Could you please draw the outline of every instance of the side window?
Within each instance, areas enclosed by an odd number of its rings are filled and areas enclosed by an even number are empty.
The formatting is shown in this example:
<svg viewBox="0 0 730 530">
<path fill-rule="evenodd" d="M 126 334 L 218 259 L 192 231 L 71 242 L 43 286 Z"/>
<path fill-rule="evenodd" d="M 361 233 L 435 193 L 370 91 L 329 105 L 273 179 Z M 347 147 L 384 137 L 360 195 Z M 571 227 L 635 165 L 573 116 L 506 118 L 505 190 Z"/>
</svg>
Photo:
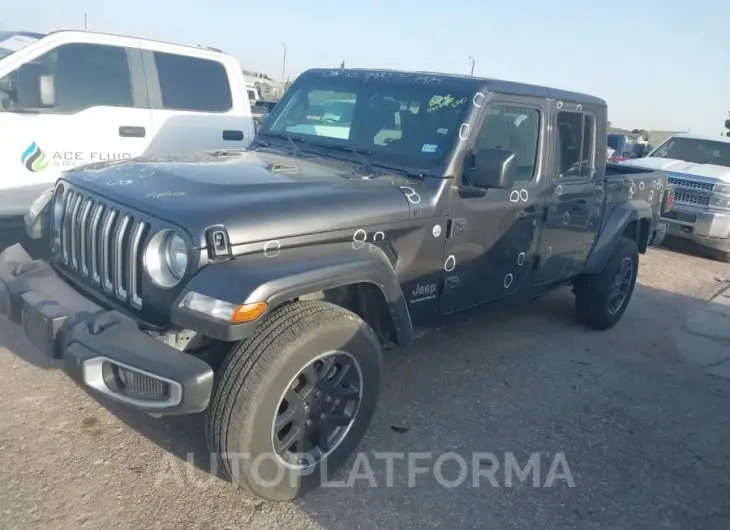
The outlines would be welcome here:
<svg viewBox="0 0 730 530">
<path fill-rule="evenodd" d="M 534 108 L 499 104 L 488 107 L 480 130 L 475 141 L 475 148 L 496 148 L 510 150 L 516 153 L 517 171 L 516 180 L 523 181 L 530 180 L 535 174 L 537 162 L 540 124 L 540 111 Z"/>
<path fill-rule="evenodd" d="M 224 112 L 230 110 L 232 106 L 232 99 L 229 80 L 224 65 L 216 61 L 180 55 L 158 52 L 154 52 L 155 63 L 158 71 L 163 108 L 168 109 L 183 110 L 203 112 Z"/>
<path fill-rule="evenodd" d="M 584 113 L 564 111 L 557 114 L 558 147 L 557 151 L 558 169 L 558 178 L 573 177 L 589 177 L 592 171 L 595 145 L 595 121 L 593 116 Z"/>
<path fill-rule="evenodd" d="M 101 106 L 122 107 L 133 107 L 134 104 L 129 66 L 125 49 L 120 47 L 92 44 L 74 43 L 60 46 L 33 61 L 39 74 L 53 78 L 55 91 L 55 106 L 47 110 L 66 113 L 77 112 L 88 108 Z M 13 102 L 17 102 L 17 71 L 6 75 L 0 82 L 0 91 L 4 92 L 8 99 L 4 107 L 13 110 Z"/>
</svg>

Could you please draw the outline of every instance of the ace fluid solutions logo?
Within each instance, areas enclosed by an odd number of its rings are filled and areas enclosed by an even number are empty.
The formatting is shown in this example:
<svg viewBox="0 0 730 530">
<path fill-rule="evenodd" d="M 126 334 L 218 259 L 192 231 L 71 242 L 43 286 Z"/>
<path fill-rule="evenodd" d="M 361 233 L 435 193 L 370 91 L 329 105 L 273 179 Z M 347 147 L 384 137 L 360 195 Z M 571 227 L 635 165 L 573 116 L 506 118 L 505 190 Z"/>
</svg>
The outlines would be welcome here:
<svg viewBox="0 0 730 530">
<path fill-rule="evenodd" d="M 48 161 L 46 155 L 34 140 L 30 145 L 23 153 L 21 159 L 23 164 L 28 171 L 35 172 L 43 171 L 48 165 Z"/>
<path fill-rule="evenodd" d="M 128 159 L 132 158 L 131 153 L 123 152 L 101 152 L 93 151 L 89 152 L 71 151 L 55 151 L 50 156 L 50 162 L 53 166 L 67 168 L 76 167 L 96 162 L 101 162 Z M 47 168 L 49 164 L 49 157 L 34 140 L 23 153 L 21 157 L 21 161 L 27 170 L 33 172 L 40 172 Z"/>
</svg>

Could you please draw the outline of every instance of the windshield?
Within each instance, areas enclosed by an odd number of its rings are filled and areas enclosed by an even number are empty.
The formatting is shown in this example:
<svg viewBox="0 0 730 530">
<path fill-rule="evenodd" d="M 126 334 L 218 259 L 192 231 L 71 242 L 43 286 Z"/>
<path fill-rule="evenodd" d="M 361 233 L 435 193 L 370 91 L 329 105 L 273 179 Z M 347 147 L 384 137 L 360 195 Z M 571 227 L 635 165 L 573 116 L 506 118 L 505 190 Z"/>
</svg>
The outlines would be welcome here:
<svg viewBox="0 0 730 530">
<path fill-rule="evenodd" d="M 370 77 L 360 74 L 361 79 L 339 78 L 313 74 L 301 77 L 277 106 L 261 131 L 262 135 L 288 135 L 294 140 L 303 141 L 298 145 L 305 151 L 309 145 L 336 147 L 345 150 L 354 149 L 368 157 L 369 163 L 424 170 L 432 169 L 442 163 L 457 141 L 461 125 L 466 121 L 473 93 L 464 85 L 441 86 L 437 83 L 417 83 L 412 79 L 397 79 Z"/>
<path fill-rule="evenodd" d="M 42 34 L 26 32 L 16 32 L 0 31 L 0 59 L 1 59 L 42 38 Z"/>
<path fill-rule="evenodd" d="M 657 157 L 673 159 L 699 164 L 709 164 L 730 167 L 730 142 L 724 142 L 695 138 L 674 137 L 670 139 L 648 156 L 653 157 Z"/>
</svg>

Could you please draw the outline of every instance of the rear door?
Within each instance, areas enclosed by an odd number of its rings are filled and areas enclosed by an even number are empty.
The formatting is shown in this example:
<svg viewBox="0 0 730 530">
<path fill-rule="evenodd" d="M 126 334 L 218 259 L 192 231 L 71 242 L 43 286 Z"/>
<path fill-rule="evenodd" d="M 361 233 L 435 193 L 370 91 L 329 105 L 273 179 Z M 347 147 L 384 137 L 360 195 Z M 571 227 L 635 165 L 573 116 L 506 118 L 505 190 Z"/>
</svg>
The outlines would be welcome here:
<svg viewBox="0 0 730 530">
<path fill-rule="evenodd" d="M 6 108 L 0 108 L 0 215 L 24 214 L 39 190 L 50 187 L 63 170 L 90 163 L 135 157 L 145 153 L 151 141 L 151 119 L 139 49 L 105 44 L 75 42 L 62 44 L 28 61 L 41 64 L 44 73 L 54 80 L 56 101 L 52 108 L 22 109 L 9 104 Z M 0 83 L 12 86 L 18 70 L 4 76 Z"/>
<path fill-rule="evenodd" d="M 515 151 L 517 161 L 517 180 L 511 190 L 488 189 L 483 195 L 460 185 L 453 186 L 450 203 L 450 227 L 446 244 L 446 255 L 443 272 L 444 286 L 439 308 L 441 312 L 449 312 L 508 296 L 531 283 L 531 270 L 537 255 L 538 238 L 543 219 L 542 194 L 545 183 L 545 165 L 543 160 L 547 130 L 547 104 L 545 100 L 512 96 L 498 95 L 486 103 L 477 134 L 470 138 L 472 149 L 488 147 Z M 468 175 L 462 175 L 456 184 L 468 184 Z"/>
<path fill-rule="evenodd" d="M 241 73 L 233 72 L 222 62 L 215 59 L 156 50 L 143 50 L 145 70 L 148 74 L 154 136 L 152 148 L 155 155 L 218 149 L 233 149 L 246 147 L 253 138 L 253 125 L 250 106 Z"/>
<path fill-rule="evenodd" d="M 545 196 L 546 219 L 539 246 L 539 260 L 534 277 L 534 284 L 541 285 L 558 282 L 579 274 L 592 247 L 600 223 L 603 201 L 603 183 L 597 178 L 596 161 L 596 122 L 597 110 L 590 107 L 552 100 L 552 129 L 548 186 Z"/>
</svg>

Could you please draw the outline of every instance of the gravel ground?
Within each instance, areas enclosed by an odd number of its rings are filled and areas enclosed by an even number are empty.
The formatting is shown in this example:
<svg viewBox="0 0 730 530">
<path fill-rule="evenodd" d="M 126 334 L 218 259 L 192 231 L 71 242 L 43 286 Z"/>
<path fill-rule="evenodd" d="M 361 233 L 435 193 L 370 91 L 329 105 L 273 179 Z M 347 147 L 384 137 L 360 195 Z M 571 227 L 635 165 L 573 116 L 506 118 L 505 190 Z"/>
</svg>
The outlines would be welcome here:
<svg viewBox="0 0 730 530">
<path fill-rule="evenodd" d="M 641 261 L 640 284 L 620 325 L 605 333 L 587 331 L 574 322 L 571 293 L 561 290 L 530 305 L 484 314 L 427 335 L 407 350 L 391 352 L 386 361 L 385 386 L 379 411 L 360 449 L 372 467 L 375 486 L 364 478 L 352 481 L 352 487 L 325 487 L 294 503 L 273 504 L 254 499 L 212 475 L 199 416 L 158 420 L 98 402 L 44 359 L 13 326 L 0 322 L 0 527 L 163 528 L 445 528 L 730 528 L 730 381 L 705 375 L 699 368 L 678 355 L 673 336 L 691 309 L 711 299 L 724 285 L 717 279 L 730 278 L 730 265 L 675 251 L 653 248 Z M 450 489 L 438 484 L 437 455 L 455 451 L 466 460 L 467 481 Z M 431 452 L 418 464 L 428 469 L 409 487 L 407 461 L 395 460 L 393 484 L 386 483 L 386 465 L 375 454 L 386 452 Z M 524 469 L 535 453 L 539 459 L 537 487 L 534 473 L 524 482 L 513 474 L 510 488 L 505 469 L 511 457 Z M 483 455 L 474 462 L 473 453 L 491 453 L 500 465 L 493 484 L 484 478 L 473 488 L 473 475 L 489 465 Z M 361 456 L 339 474 L 343 482 L 353 479 L 352 470 L 363 471 Z M 456 480 L 460 468 L 453 459 L 443 466 L 443 479 Z M 563 456 L 557 477 L 549 472 Z"/>
</svg>

